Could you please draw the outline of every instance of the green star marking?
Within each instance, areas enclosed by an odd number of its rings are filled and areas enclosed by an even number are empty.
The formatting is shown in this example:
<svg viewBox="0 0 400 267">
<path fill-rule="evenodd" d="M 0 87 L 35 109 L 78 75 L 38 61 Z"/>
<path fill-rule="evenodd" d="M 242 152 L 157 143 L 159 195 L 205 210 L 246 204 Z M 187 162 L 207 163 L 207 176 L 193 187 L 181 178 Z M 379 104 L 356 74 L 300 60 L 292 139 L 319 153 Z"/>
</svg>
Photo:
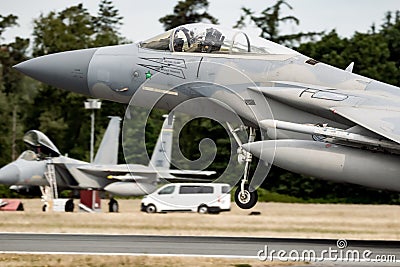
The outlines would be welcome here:
<svg viewBox="0 0 400 267">
<path fill-rule="evenodd" d="M 150 79 L 152 76 L 151 72 L 149 70 L 145 75 L 146 79 Z"/>
</svg>

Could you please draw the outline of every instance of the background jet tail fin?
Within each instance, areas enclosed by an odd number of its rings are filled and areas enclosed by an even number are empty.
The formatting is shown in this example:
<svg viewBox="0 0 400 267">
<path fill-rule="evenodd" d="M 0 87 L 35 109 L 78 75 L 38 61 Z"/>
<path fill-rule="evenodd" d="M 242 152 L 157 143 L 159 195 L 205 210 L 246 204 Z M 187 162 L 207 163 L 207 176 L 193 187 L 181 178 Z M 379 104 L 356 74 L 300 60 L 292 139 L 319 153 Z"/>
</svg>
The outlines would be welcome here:
<svg viewBox="0 0 400 267">
<path fill-rule="evenodd" d="M 172 148 L 173 126 L 174 119 L 172 114 L 164 115 L 165 119 L 163 123 L 161 131 L 158 137 L 157 142 L 152 155 L 149 165 L 151 167 L 159 169 L 170 169 L 170 165 Z"/>
<path fill-rule="evenodd" d="M 114 116 L 110 117 L 110 121 L 102 139 L 101 143 L 99 147 L 93 163 L 98 164 L 117 164 L 118 158 L 119 137 L 120 131 L 120 124 L 121 118 L 119 117 Z"/>
</svg>

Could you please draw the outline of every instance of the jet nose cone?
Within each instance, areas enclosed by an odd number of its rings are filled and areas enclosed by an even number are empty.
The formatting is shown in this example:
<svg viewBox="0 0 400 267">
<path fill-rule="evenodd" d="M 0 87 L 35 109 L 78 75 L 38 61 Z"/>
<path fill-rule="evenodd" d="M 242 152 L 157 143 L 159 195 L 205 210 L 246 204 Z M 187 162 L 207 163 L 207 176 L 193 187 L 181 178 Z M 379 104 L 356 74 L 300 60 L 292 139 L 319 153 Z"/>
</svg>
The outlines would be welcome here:
<svg viewBox="0 0 400 267">
<path fill-rule="evenodd" d="M 97 48 L 87 49 L 64 52 L 43 56 L 25 61 L 14 66 L 15 69 L 35 79 L 50 85 L 63 89 L 83 94 L 89 95 L 87 76 L 89 64 Z"/>
<path fill-rule="evenodd" d="M 12 164 L 9 164 L 0 169 L 0 184 L 11 185 L 17 184 L 19 180 L 20 176 L 20 172 L 18 167 L 14 164 L 10 163 Z"/>
</svg>

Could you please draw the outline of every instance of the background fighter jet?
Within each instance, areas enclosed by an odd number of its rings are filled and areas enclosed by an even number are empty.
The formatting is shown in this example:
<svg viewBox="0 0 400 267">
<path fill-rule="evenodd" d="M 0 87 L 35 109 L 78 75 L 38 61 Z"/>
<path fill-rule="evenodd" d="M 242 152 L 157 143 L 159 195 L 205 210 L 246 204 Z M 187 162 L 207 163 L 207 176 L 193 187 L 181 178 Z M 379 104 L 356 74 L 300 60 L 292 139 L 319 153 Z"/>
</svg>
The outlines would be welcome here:
<svg viewBox="0 0 400 267">
<path fill-rule="evenodd" d="M 51 184 L 51 171 L 55 176 L 55 189 L 59 190 L 68 189 L 88 189 L 103 190 L 117 196 L 139 196 L 148 194 L 154 191 L 160 178 L 177 179 L 173 174 L 198 175 L 210 175 L 215 173 L 211 171 L 202 172 L 187 170 L 183 171 L 177 170 L 170 170 L 170 163 L 172 146 L 173 124 L 173 119 L 168 120 L 168 115 L 164 122 L 150 161 L 149 165 L 117 164 L 120 124 L 120 117 L 111 117 L 110 121 L 93 162 L 89 163 L 63 156 L 49 138 L 40 131 L 32 130 L 26 133 L 24 137 L 24 142 L 34 149 L 23 152 L 17 160 L 0 169 L 0 183 L 8 185 L 25 185 L 45 187 Z M 109 205 L 111 212 L 118 211 L 118 202 L 112 198 Z"/>
<path fill-rule="evenodd" d="M 140 43 L 73 51 L 39 57 L 16 65 L 16 69 L 38 80 L 54 86 L 79 93 L 138 106 L 173 110 L 177 107 L 189 114 L 210 116 L 221 121 L 232 122 L 238 116 L 244 125 L 249 126 L 249 139 L 244 145 L 238 137 L 242 159 L 246 162 L 246 171 L 236 195 L 236 203 L 243 208 L 251 208 L 255 203 L 258 195 L 251 189 L 261 183 L 258 170 L 248 186 L 248 169 L 253 155 L 259 157 L 266 166 L 273 164 L 289 170 L 325 179 L 348 182 L 373 187 L 400 191 L 399 166 L 400 136 L 400 88 L 352 73 L 352 64 L 344 70 L 324 64 L 288 48 L 237 30 L 226 29 L 217 25 L 199 24 L 189 24 L 174 29 Z M 255 142 L 256 130 L 261 130 L 261 141 Z M 203 99 L 196 102 L 191 99 Z"/>
</svg>

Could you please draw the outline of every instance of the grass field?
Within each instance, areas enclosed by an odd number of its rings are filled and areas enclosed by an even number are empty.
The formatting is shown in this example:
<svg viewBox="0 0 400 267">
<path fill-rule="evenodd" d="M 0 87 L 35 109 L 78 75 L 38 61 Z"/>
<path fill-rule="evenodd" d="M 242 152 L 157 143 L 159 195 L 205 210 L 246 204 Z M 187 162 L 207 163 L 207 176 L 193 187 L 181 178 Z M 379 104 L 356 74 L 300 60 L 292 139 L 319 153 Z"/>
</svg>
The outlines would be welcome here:
<svg viewBox="0 0 400 267">
<path fill-rule="evenodd" d="M 17 232 L 88 233 L 131 234 L 191 235 L 237 236 L 272 237 L 295 237 L 365 239 L 400 240 L 400 207 L 387 205 L 354 205 L 332 204 L 294 204 L 272 203 L 259 203 L 251 210 L 241 210 L 232 203 L 232 211 L 215 215 L 204 215 L 193 213 L 147 214 L 139 211 L 140 207 L 140 200 L 119 200 L 120 208 L 120 213 L 107 213 L 107 200 L 102 203 L 103 212 L 92 214 L 80 212 L 68 213 L 53 212 L 43 213 L 41 209 L 41 203 L 39 199 L 23 200 L 25 211 L 21 212 L 0 212 L 0 226 L 2 232 Z M 249 215 L 251 211 L 259 211 L 261 215 Z"/>
<path fill-rule="evenodd" d="M 241 210 L 233 204 L 231 212 L 222 213 L 218 215 L 204 215 L 193 213 L 147 214 L 139 211 L 140 205 L 140 200 L 119 200 L 120 208 L 120 213 L 107 213 L 107 201 L 102 202 L 103 212 L 92 214 L 82 212 L 66 213 L 53 212 L 43 213 L 41 209 L 42 202 L 38 199 L 23 200 L 25 211 L 19 212 L 0 212 L 0 226 L 2 232 L 36 232 L 59 233 L 93 233 L 126 234 L 175 235 L 242 236 L 267 237 L 291 237 L 365 239 L 400 240 L 400 207 L 387 205 L 354 205 L 332 204 L 303 204 L 259 203 L 251 210 Z M 276 262 L 271 263 L 259 262 L 254 260 L 197 258 L 105 256 L 31 255 L 19 255 L 1 254 L 0 266 L 189 266 L 195 263 L 195 266 L 277 266 Z M 261 215 L 248 215 L 253 211 L 259 211 Z"/>
<path fill-rule="evenodd" d="M 223 266 L 236 267 L 289 266 L 293 265 L 300 266 L 304 264 L 298 263 L 266 262 L 261 262 L 257 260 L 241 259 L 198 258 L 194 257 L 160 257 L 138 256 L 104 256 L 76 255 L 72 256 L 68 255 L 30 255 L 8 254 L 0 254 L 0 266 L 15 267 L 24 267 L 28 266 L 33 267 L 45 266 L 64 267 L 89 266 L 98 267 L 136 266 L 145 267 L 150 267 L 154 266 L 161 267 L 168 267 L 172 266 L 177 267 L 186 267 L 190 266 L 203 267 L 225 267 Z"/>
</svg>

